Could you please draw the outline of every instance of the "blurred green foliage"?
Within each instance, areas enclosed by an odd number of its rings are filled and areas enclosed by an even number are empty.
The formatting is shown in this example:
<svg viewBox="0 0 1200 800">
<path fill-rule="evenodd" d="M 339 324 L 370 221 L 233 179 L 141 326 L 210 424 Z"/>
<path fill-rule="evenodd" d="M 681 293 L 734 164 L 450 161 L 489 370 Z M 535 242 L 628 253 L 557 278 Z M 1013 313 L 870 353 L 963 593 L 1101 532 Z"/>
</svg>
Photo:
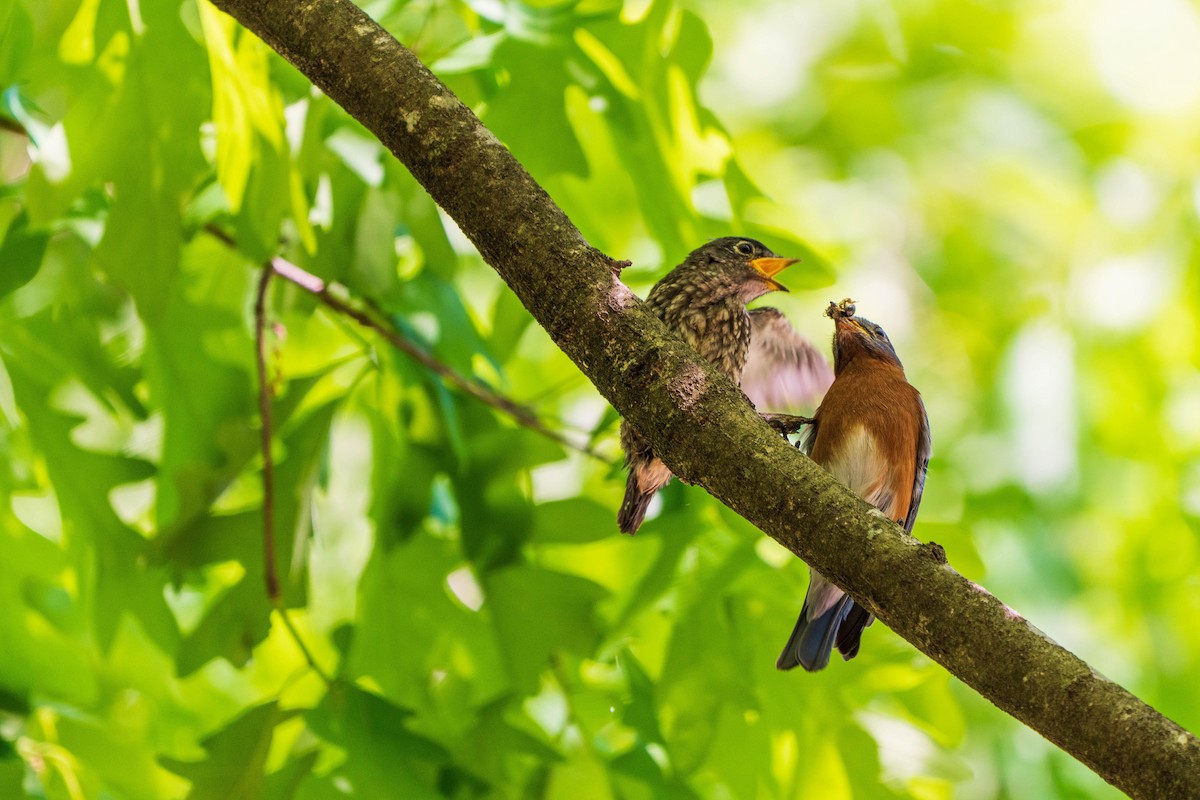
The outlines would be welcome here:
<svg viewBox="0 0 1200 800">
<path fill-rule="evenodd" d="M 700 491 L 674 485 L 636 539 L 618 537 L 613 519 L 621 489 L 614 415 L 414 182 L 369 135 L 274 54 L 204 2 L 0 0 L 0 92 L 0 218 L 0 797 L 125 798 L 543 797 L 548 798 L 1084 798 L 1116 795 L 1091 773 L 977 697 L 879 624 L 868 631 L 860 658 L 817 675 L 778 674 L 772 666 L 804 594 L 807 568 Z M 794 294 L 771 299 L 813 337 L 825 338 L 824 303 L 847 295 L 887 328 L 929 407 L 936 449 L 916 535 L 943 543 L 953 563 L 1095 666 L 1186 726 L 1200 728 L 1200 562 L 1200 274 L 1195 247 L 1200 184 L 1200 15 L 1180 0 L 1141 3 L 853 2 L 374 0 L 363 7 L 424 59 L 515 152 L 598 248 L 635 264 L 624 276 L 641 292 L 703 239 L 738 231 L 806 261 L 788 275 Z M 257 264 L 276 253 L 349 290 L 455 369 L 487 382 L 603 457 L 564 448 L 471 399 L 281 280 L 269 295 L 275 412 L 276 516 L 286 606 L 330 684 L 310 668 L 265 596 L 252 310 Z M 236 252 L 208 232 L 211 225 L 237 239 Z"/>
</svg>

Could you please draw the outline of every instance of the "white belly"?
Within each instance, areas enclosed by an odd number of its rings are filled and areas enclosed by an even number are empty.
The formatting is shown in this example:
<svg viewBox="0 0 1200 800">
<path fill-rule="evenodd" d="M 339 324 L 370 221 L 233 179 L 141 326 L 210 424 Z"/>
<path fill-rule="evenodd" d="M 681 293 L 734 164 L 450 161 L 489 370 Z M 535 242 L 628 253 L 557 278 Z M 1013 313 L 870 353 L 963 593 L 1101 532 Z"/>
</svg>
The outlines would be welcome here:
<svg viewBox="0 0 1200 800">
<path fill-rule="evenodd" d="M 875 438 L 862 426 L 858 426 L 841 443 L 828 462 L 824 466 L 840 481 L 865 500 L 878 508 L 885 508 L 890 505 L 893 498 L 886 496 L 887 478 L 886 464 L 878 452 Z"/>
</svg>

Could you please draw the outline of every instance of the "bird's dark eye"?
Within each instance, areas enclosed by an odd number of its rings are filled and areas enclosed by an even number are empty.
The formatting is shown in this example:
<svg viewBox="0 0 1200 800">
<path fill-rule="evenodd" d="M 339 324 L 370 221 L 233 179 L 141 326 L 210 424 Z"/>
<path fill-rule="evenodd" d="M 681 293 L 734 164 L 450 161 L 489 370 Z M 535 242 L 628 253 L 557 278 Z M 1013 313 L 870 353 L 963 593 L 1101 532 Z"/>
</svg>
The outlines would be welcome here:
<svg viewBox="0 0 1200 800">
<path fill-rule="evenodd" d="M 754 250 L 753 246 L 749 242 L 741 241 L 736 244 L 734 248 L 737 253 L 745 256 L 749 256 L 753 254 Z"/>
<path fill-rule="evenodd" d="M 874 329 L 874 334 L 879 337 L 885 337 L 885 333 L 882 327 L 877 325 Z"/>
</svg>

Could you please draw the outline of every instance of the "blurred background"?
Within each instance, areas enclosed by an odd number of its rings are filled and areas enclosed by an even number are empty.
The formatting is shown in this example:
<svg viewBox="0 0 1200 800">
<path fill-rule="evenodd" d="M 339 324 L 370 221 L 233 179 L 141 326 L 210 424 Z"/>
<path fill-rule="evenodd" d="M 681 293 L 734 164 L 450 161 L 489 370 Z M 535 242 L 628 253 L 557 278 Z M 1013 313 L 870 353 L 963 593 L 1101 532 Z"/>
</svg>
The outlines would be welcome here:
<svg viewBox="0 0 1200 800">
<path fill-rule="evenodd" d="M 979 697 L 879 623 L 866 632 L 860 657 L 815 675 L 775 672 L 774 659 L 791 629 L 807 583 L 807 567 L 696 488 L 671 485 L 636 538 L 620 537 L 614 522 L 623 486 L 616 416 L 393 157 L 285 62 L 206 3 L 0 0 L 0 694 L 0 795 L 57 798 L 543 797 L 548 798 L 1109 798 L 1117 791 Z M 829 2 L 378 0 L 361 6 L 431 66 L 511 149 L 600 250 L 635 263 L 621 276 L 640 294 L 706 238 L 741 233 L 804 261 L 783 275 L 792 293 L 766 298 L 816 341 L 828 340 L 827 302 L 849 296 L 888 332 L 928 407 L 935 448 L 915 536 L 943 544 L 951 561 L 1067 648 L 1190 730 L 1200 729 L 1200 564 L 1200 277 L 1194 245 L 1200 211 L 1200 9 L 1184 0 L 1021 2 Z M 261 467 L 252 310 L 260 263 L 276 254 L 337 285 L 339 294 L 460 374 L 528 407 L 570 447 L 484 405 L 296 287 L 276 279 L 267 299 L 280 568 L 293 636 L 263 588 Z"/>
</svg>

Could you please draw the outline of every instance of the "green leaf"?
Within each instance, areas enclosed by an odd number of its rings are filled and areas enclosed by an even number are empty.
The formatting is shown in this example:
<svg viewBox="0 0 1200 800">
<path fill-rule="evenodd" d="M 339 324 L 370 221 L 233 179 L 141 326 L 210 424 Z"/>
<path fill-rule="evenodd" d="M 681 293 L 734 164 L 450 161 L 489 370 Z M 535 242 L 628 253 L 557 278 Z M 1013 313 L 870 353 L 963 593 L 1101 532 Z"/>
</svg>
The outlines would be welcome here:
<svg viewBox="0 0 1200 800">
<path fill-rule="evenodd" d="M 367 297 L 390 297 L 398 288 L 397 260 L 395 240 L 397 233 L 396 221 L 401 215 L 401 202 L 394 192 L 369 187 L 361 203 L 355 232 L 354 255 L 351 274 L 347 278 L 347 284 Z"/>
<path fill-rule="evenodd" d="M 301 786 L 310 776 L 320 754 L 318 750 L 312 750 L 296 758 L 289 760 L 283 767 L 267 776 L 260 800 L 294 800 Z"/>
<path fill-rule="evenodd" d="M 492 334 L 488 341 L 489 347 L 498 362 L 502 364 L 508 361 L 516 351 L 520 343 L 522 335 L 533 321 L 532 316 L 512 291 L 503 290 L 497 297 L 493 310 Z"/>
<path fill-rule="evenodd" d="M 280 710 L 277 702 L 272 701 L 252 707 L 219 731 L 205 738 L 201 744 L 208 754 L 206 760 L 188 762 L 165 758 L 161 760 L 165 767 L 193 782 L 186 800 L 261 800 L 267 785 L 264 769 L 276 728 L 282 723 L 296 715 L 296 710 Z"/>
<path fill-rule="evenodd" d="M 336 768 L 363 797 L 440 798 L 439 782 L 450 760 L 447 751 L 434 741 L 411 731 L 406 723 L 413 713 L 396 706 L 380 696 L 350 684 L 338 683 L 331 688 L 319 706 L 306 715 L 309 726 L 321 738 L 346 751 L 346 761 Z"/>
<path fill-rule="evenodd" d="M 53 744 L 61 754 L 69 754 L 82 778 L 94 787 L 90 793 L 94 796 L 117 796 L 134 800 L 157 800 L 169 784 L 167 772 L 155 760 L 153 749 L 138 737 L 130 736 L 118 713 L 115 718 L 99 719 L 79 714 L 60 714 L 49 708 L 43 708 L 32 718 L 26 733 Z"/>
<path fill-rule="evenodd" d="M 386 548 L 415 534 L 431 510 L 434 477 L 446 466 L 446 457 L 437 447 L 413 441 L 408 429 L 398 417 L 401 412 L 401 397 L 393 393 L 392 381 L 372 381 L 377 392 L 368 399 L 376 403 L 380 411 L 370 415 L 372 449 L 374 456 L 372 467 L 370 516 L 380 541 Z"/>
<path fill-rule="evenodd" d="M 496 49 L 506 38 L 505 32 L 498 32 L 487 35 L 468 38 L 432 64 L 431 69 L 440 76 L 476 71 L 489 66 L 494 62 Z"/>
<path fill-rule="evenodd" d="M 0 791 L 13 798 L 22 796 L 26 767 L 25 762 L 14 754 L 0 759 Z"/>
<path fill-rule="evenodd" d="M 536 508 L 535 526 L 532 541 L 543 543 L 579 543 L 601 541 L 612 537 L 615 527 L 613 510 L 583 496 L 539 504 Z"/>
<path fill-rule="evenodd" d="M 216 657 L 221 657 L 236 667 L 244 667 L 252 656 L 254 648 L 266 638 L 269 632 L 272 608 L 267 596 L 265 580 L 259 570 L 246 576 L 220 596 L 207 610 L 199 625 L 185 637 L 177 652 L 176 665 L 180 677 L 188 677 Z"/>
<path fill-rule="evenodd" d="M 470 720 L 472 703 L 494 697 L 508 688 L 493 632 L 483 614 L 476 610 L 483 599 L 473 574 L 466 569 L 457 543 L 424 531 L 401 543 L 376 547 L 360 581 L 360 610 L 349 661 L 349 674 L 369 676 L 387 696 L 407 706 L 432 712 L 436 707 L 463 726 Z M 433 673 L 442 674 L 436 685 L 430 685 Z"/>
<path fill-rule="evenodd" d="M 480 356 L 486 358 L 496 370 L 500 369 L 499 364 L 492 358 L 471 314 L 454 284 L 431 272 L 423 272 L 403 284 L 401 296 L 396 309 L 400 313 L 393 320 L 410 339 L 433 350 L 440 359 L 465 375 L 474 375 L 474 359 Z"/>
<path fill-rule="evenodd" d="M 41 265 L 49 239 L 49 232 L 29 229 L 28 215 L 23 209 L 9 226 L 0 245 L 0 299 L 27 283 L 36 275 Z"/>
<path fill-rule="evenodd" d="M 554 651 L 566 651 L 584 654 L 591 653 L 598 636 L 594 605 L 607 594 L 602 587 L 581 578 L 541 569 L 531 565 L 517 565 L 489 573 L 483 580 L 484 591 L 511 680 L 521 691 L 529 693 L 537 687 L 538 677 Z"/>
<path fill-rule="evenodd" d="M 209 237 L 194 240 L 185 250 L 181 276 L 164 304 L 165 318 L 162 324 L 150 326 L 147 335 L 145 374 L 154 404 L 162 410 L 164 430 L 156 514 L 168 540 L 208 508 L 257 451 L 258 443 L 252 421 L 256 415 L 252 378 L 254 344 L 240 317 L 241 304 L 251 281 L 240 258 Z"/>
<path fill-rule="evenodd" d="M 175 135 L 174 131 L 197 131 L 202 121 L 202 109 L 207 106 L 207 88 L 195 78 L 203 56 L 196 42 L 178 24 L 172 10 L 151 3 L 141 9 L 146 27 L 145 35 L 135 41 L 119 73 L 124 77 L 114 104 L 105 110 L 106 116 L 73 121 L 67 133 L 73 160 L 85 161 L 80 178 L 89 182 L 93 174 L 111 182 L 112 200 L 102 239 L 96 253 L 97 262 L 136 299 L 143 318 L 150 322 L 160 322 L 180 256 L 182 233 L 182 198 L 195 184 L 204 165 L 198 138 Z M 107 62 L 101 55 L 96 68 L 104 72 Z"/>
<path fill-rule="evenodd" d="M 283 132 L 276 98 L 269 80 L 267 47 L 258 39 L 239 31 L 233 18 L 210 5 L 198 6 L 206 44 L 213 86 L 213 120 L 216 130 L 216 162 L 217 174 L 231 209 L 235 214 L 241 211 L 252 169 L 261 162 L 262 151 L 279 150 L 283 145 Z"/>
<path fill-rule="evenodd" d="M 550 765 L 563 761 L 563 756 L 559 749 L 544 736 L 538 736 L 517 726 L 528 719 L 514 714 L 514 700 L 510 697 L 503 697 L 474 710 L 474 722 L 466 737 L 462 751 L 471 753 L 471 765 L 481 776 L 497 785 L 526 785 L 539 779 L 539 765 Z M 527 767 L 521 772 L 525 780 L 513 779 L 513 761 L 523 762 Z M 536 794 L 526 790 L 525 795 Z M 519 722 L 509 721 L 512 716 Z"/>
<path fill-rule="evenodd" d="M 33 44 L 33 28 L 30 16 L 23 3 L 11 0 L 0 9 L 0 87 L 6 87 L 19 81 L 24 75 L 28 58 Z"/>
<path fill-rule="evenodd" d="M 496 422 L 490 410 L 479 408 L 477 404 L 463 404 L 464 429 L 474 432 L 471 442 L 470 459 L 461 470 L 451 476 L 461 515 L 461 529 L 465 555 L 483 572 L 519 561 L 519 549 L 532 533 L 533 505 L 523 494 L 513 490 L 513 483 L 529 469 L 543 463 L 559 460 L 563 457 L 562 447 L 524 429 L 501 428 Z"/>
<path fill-rule="evenodd" d="M 261 509 L 249 514 L 202 516 L 186 528 L 176 532 L 163 553 L 176 566 L 194 567 L 224 561 L 238 561 L 246 570 L 237 584 L 227 590 L 208 608 L 196 629 L 186 636 L 178 652 L 177 663 L 181 676 L 190 674 L 213 658 L 221 657 L 240 667 L 248 661 L 254 648 L 267 637 L 272 608 L 267 596 L 263 564 L 263 526 Z M 292 557 L 296 550 L 305 546 L 310 534 L 309 507 L 318 465 L 338 403 L 336 399 L 314 410 L 292 428 L 282 440 L 288 456 L 277 465 L 275 476 L 275 521 L 276 567 L 285 603 L 291 607 L 303 605 L 307 591 L 305 562 Z"/>
<path fill-rule="evenodd" d="M 666 776 L 650 752 L 643 747 L 636 747 L 610 760 L 608 765 L 613 784 L 617 791 L 617 796 L 622 798 L 652 800 L 663 798 L 671 800 L 693 800 L 703 796 L 688 787 L 686 783 L 676 778 Z"/>
<path fill-rule="evenodd" d="M 96 255 L 98 263 L 135 297 L 147 318 L 153 320 L 161 315 L 169 288 L 169 284 L 180 251 L 181 223 L 178 215 L 169 207 L 164 207 L 150 184 L 131 182 L 123 190 L 121 201 L 110 212 L 105 230 L 105 237 Z"/>
<path fill-rule="evenodd" d="M 564 63 L 573 57 L 573 49 L 557 43 L 536 44 L 509 36 L 499 43 L 493 54 L 493 63 L 508 74 L 509 82 L 489 103 L 483 120 L 535 176 L 547 176 L 561 172 L 584 177 L 587 173 L 587 163 L 564 110 L 565 91 L 572 82 Z M 532 124 L 531 109 L 538 109 L 536 124 Z"/>
<path fill-rule="evenodd" d="M 145 568 L 143 540 L 117 517 L 109 501 L 109 492 L 115 487 L 143 480 L 153 471 L 145 461 L 86 450 L 76 446 L 70 437 L 83 418 L 56 411 L 49 393 L 63 378 L 35 355 L 37 344 L 17 351 L 6 362 L 16 401 L 24 413 L 34 438 L 46 458 L 46 467 L 75 555 L 87 566 L 88 590 L 83 599 L 93 616 L 102 647 L 110 645 L 122 615 L 127 612 L 139 619 L 153 638 L 163 647 L 172 647 L 179 633 L 162 597 L 164 576 Z"/>
</svg>

